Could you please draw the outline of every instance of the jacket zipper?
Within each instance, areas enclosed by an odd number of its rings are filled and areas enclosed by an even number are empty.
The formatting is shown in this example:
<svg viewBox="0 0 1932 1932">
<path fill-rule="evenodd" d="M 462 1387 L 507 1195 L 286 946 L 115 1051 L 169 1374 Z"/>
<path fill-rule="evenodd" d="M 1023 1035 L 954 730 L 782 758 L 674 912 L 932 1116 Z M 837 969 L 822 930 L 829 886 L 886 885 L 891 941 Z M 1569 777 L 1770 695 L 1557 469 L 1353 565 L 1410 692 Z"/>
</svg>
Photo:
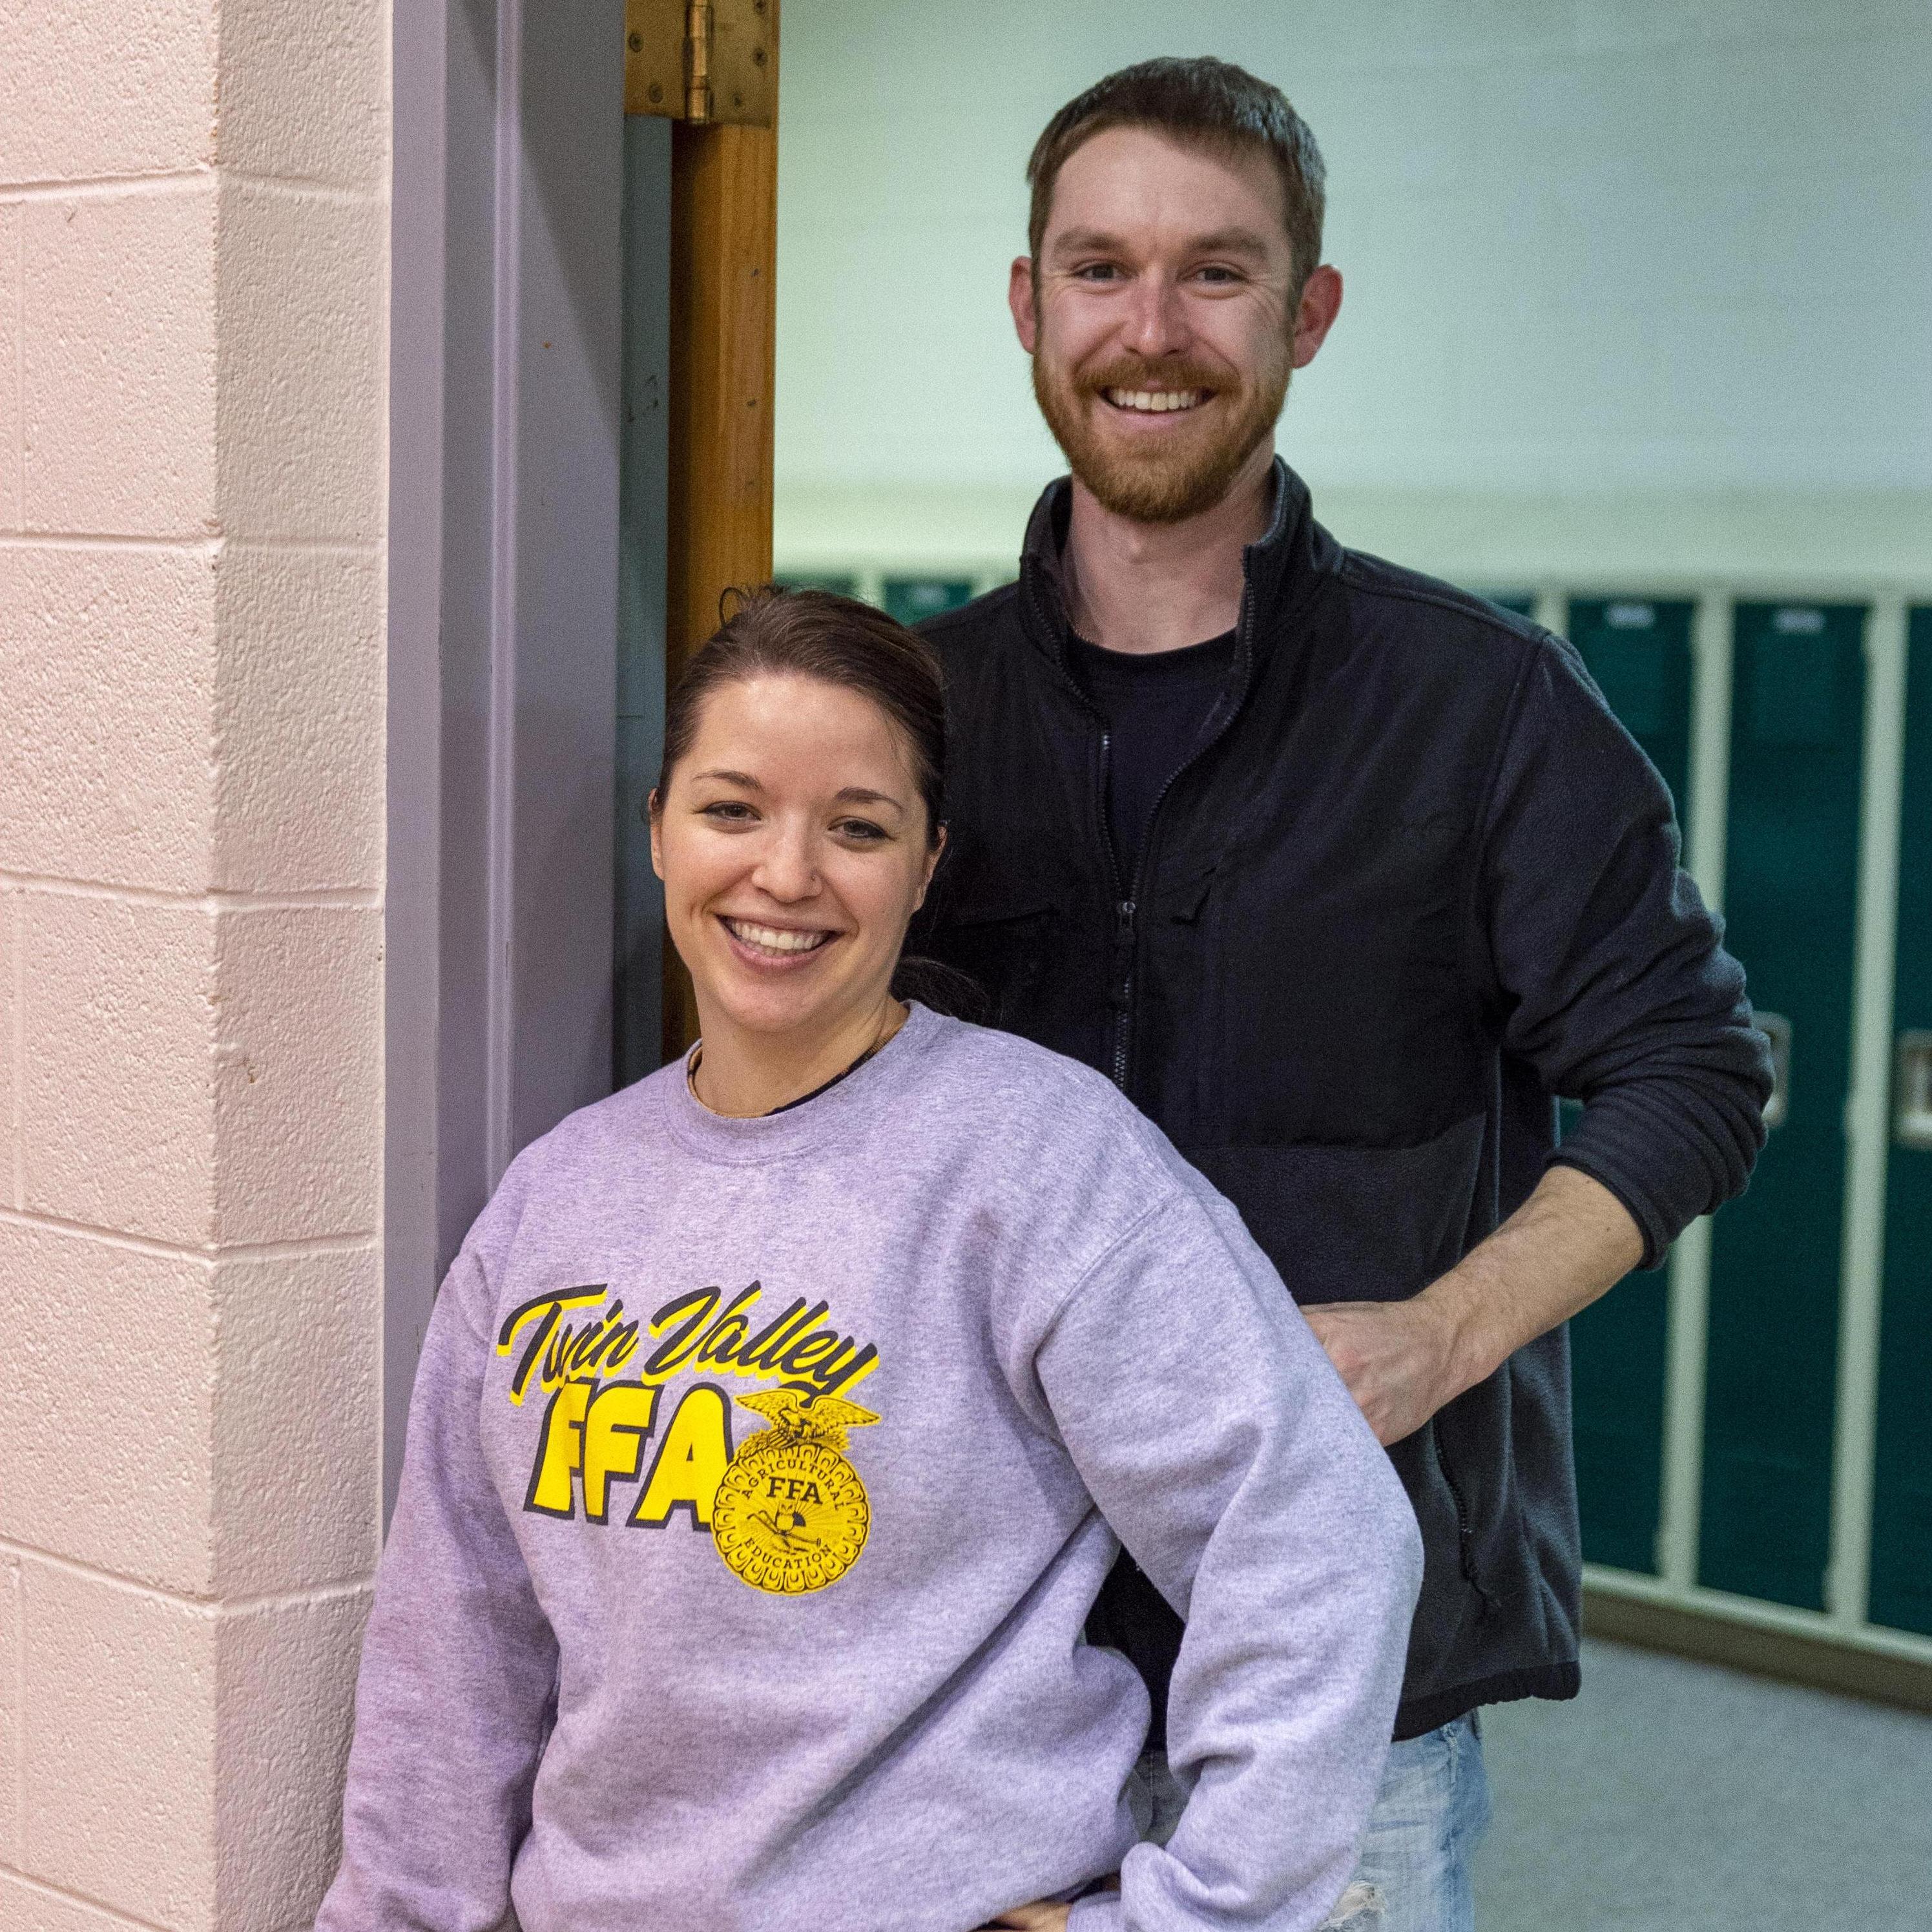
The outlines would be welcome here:
<svg viewBox="0 0 1932 1932">
<path fill-rule="evenodd" d="M 1136 932 L 1136 902 L 1133 897 L 1123 896 L 1122 874 L 1112 826 L 1108 797 L 1111 772 L 1111 733 L 1103 724 L 1100 736 L 1096 803 L 1114 905 L 1115 922 L 1110 979 L 1114 1014 L 1110 1076 L 1114 1084 L 1125 1091 L 1130 1037 Z"/>
<path fill-rule="evenodd" d="M 1110 1075 L 1114 1082 L 1124 1094 L 1129 1088 L 1138 944 L 1138 902 L 1160 811 L 1174 784 L 1224 737 L 1244 704 L 1252 678 L 1252 596 L 1245 574 L 1237 623 L 1237 663 L 1242 673 L 1242 692 L 1211 736 L 1200 744 L 1169 774 L 1156 794 L 1148 817 L 1132 878 L 1124 884 L 1112 833 L 1108 797 L 1112 736 L 1101 713 L 1066 667 L 1064 646 L 1061 653 L 1061 674 L 1077 700 L 1101 728 L 1096 774 L 1098 820 L 1114 900 L 1114 1027 Z M 1024 588 L 1036 618 L 1051 634 L 1056 628 L 1043 610 L 1030 581 Z"/>
<path fill-rule="evenodd" d="M 1241 691 L 1211 735 L 1198 744 L 1168 776 L 1156 794 L 1148 815 L 1128 894 L 1117 906 L 1116 945 L 1123 958 L 1112 1076 L 1115 1084 L 1125 1094 L 1128 1090 L 1133 1026 L 1138 935 L 1137 909 L 1146 869 L 1154 848 L 1154 831 L 1162 804 L 1178 781 L 1222 740 L 1244 704 L 1252 676 L 1251 595 L 1245 576 L 1236 626 L 1237 664 L 1241 673 Z M 1103 733 L 1103 782 L 1106 738 Z"/>
<path fill-rule="evenodd" d="M 1473 1527 L 1464 1495 L 1444 1454 L 1435 1417 L 1432 1417 L 1427 1424 L 1434 1460 L 1454 1504 L 1459 1539 L 1459 1564 L 1462 1576 L 1480 1599 L 1485 1613 L 1493 1606 L 1493 1600 L 1478 1574 L 1473 1554 Z"/>
</svg>

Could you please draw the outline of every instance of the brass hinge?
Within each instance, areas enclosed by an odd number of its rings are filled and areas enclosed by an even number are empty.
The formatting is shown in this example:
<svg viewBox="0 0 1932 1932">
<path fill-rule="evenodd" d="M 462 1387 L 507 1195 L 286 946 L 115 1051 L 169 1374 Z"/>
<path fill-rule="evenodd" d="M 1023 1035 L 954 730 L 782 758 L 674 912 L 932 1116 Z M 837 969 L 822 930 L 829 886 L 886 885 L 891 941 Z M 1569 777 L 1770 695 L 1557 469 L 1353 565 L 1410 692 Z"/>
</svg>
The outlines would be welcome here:
<svg viewBox="0 0 1932 1932">
<path fill-rule="evenodd" d="M 772 126 L 776 88 L 776 0 L 626 0 L 626 112 L 656 115 L 698 123 Z"/>
</svg>

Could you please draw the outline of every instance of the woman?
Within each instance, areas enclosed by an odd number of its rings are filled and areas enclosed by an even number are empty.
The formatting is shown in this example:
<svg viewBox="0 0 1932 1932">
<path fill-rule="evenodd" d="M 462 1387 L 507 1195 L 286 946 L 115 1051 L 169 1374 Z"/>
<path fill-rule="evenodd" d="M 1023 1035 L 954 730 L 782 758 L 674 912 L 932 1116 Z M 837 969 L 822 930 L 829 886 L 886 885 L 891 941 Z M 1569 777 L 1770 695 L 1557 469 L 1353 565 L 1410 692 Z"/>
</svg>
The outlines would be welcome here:
<svg viewBox="0 0 1932 1932">
<path fill-rule="evenodd" d="M 693 978 L 703 1036 L 689 1059 L 572 1117 L 518 1157 L 466 1242 L 440 1298 L 417 1376 L 405 1473 L 364 1648 L 340 1874 L 320 1918 L 325 1932 L 486 1932 L 513 1899 L 524 1932 L 966 1932 L 974 1926 L 1312 1928 L 1343 1888 L 1388 1738 L 1420 1558 L 1414 1522 L 1384 1456 L 1238 1217 L 1100 1076 L 1039 1048 L 893 997 L 901 943 L 940 857 L 944 723 L 937 665 L 921 640 L 872 609 L 820 592 L 752 599 L 698 656 L 672 702 L 650 822 L 670 932 Z M 1133 1669 L 1082 1634 L 1119 1538 L 1190 1622 L 1172 1692 L 1170 1757 L 1196 1782 L 1168 1845 L 1138 1844 L 1132 1774 L 1148 1712 Z"/>
</svg>

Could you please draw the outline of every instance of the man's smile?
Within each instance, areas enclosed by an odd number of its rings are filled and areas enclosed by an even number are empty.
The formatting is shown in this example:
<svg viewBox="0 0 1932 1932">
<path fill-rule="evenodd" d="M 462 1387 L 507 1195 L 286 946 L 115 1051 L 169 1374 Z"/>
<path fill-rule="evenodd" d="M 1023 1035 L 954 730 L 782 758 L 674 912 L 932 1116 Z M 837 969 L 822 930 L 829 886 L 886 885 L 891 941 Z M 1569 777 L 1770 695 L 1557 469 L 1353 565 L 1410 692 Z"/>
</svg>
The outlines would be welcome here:
<svg viewBox="0 0 1932 1932">
<path fill-rule="evenodd" d="M 1107 403 L 1117 410 L 1153 413 L 1160 413 L 1190 410 L 1208 400 L 1214 392 L 1198 388 L 1173 390 L 1132 390 L 1107 387 L 1099 392 Z"/>
</svg>

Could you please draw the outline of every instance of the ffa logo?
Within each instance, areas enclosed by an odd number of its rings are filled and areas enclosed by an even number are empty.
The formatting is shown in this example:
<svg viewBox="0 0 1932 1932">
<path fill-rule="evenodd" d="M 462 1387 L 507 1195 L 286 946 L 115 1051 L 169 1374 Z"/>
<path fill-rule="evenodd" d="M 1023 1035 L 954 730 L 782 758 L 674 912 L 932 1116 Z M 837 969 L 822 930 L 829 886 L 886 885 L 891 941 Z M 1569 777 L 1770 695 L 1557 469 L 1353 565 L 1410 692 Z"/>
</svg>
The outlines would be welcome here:
<svg viewBox="0 0 1932 1932">
<path fill-rule="evenodd" d="M 823 1588 L 842 1578 L 862 1552 L 869 1530 L 869 1503 L 862 1481 L 844 1454 L 846 1430 L 878 1422 L 876 1414 L 837 1397 L 820 1396 L 808 1408 L 800 1392 L 783 1389 L 739 1396 L 740 1406 L 768 1419 L 770 1426 L 746 1439 L 728 1467 L 716 1492 L 711 1526 L 722 1561 L 748 1586 L 773 1594 L 795 1594 Z"/>
<path fill-rule="evenodd" d="M 511 1310 L 496 1335 L 496 1353 L 516 1360 L 506 1393 L 519 1406 L 532 1387 L 548 1394 L 524 1508 L 532 1515 L 663 1532 L 681 1512 L 694 1532 L 710 1535 L 722 1562 L 748 1586 L 774 1594 L 803 1595 L 836 1583 L 860 1556 L 870 1532 L 870 1504 L 864 1484 L 844 1454 L 847 1431 L 881 1419 L 842 1395 L 879 1366 L 878 1348 L 828 1324 L 829 1304 L 795 1298 L 783 1313 L 753 1330 L 763 1285 L 755 1280 L 729 1298 L 716 1286 L 677 1295 L 645 1322 L 624 1317 L 621 1299 L 602 1309 L 608 1288 L 596 1284 L 546 1292 Z M 784 1378 L 782 1385 L 737 1399 L 768 1424 L 732 1453 L 731 1396 L 709 1378 L 686 1386 L 666 1424 L 658 1413 L 664 1384 L 688 1368 L 707 1376 Z M 631 1377 L 617 1377 L 643 1347 L 656 1342 Z M 639 1486 L 628 1512 L 618 1485 Z"/>
</svg>

